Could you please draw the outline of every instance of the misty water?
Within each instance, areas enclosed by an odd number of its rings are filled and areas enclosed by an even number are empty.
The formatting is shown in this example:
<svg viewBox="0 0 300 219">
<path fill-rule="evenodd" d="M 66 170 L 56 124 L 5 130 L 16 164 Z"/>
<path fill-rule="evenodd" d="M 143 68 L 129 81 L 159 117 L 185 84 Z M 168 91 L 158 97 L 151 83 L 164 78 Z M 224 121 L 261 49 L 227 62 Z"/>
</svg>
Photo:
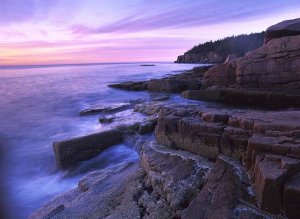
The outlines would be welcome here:
<svg viewBox="0 0 300 219">
<path fill-rule="evenodd" d="M 1 165 L 1 195 L 4 200 L 5 207 L 12 218 L 25 218 L 55 196 L 76 186 L 78 182 L 87 172 L 101 169 L 127 161 L 136 161 L 139 157 L 129 142 L 111 147 L 90 161 L 81 162 L 78 166 L 71 170 L 62 170 L 57 167 L 52 147 L 52 142 L 103 130 L 109 127 L 99 124 L 97 115 L 79 117 L 80 111 L 94 105 L 104 104 L 125 103 L 135 100 L 147 100 L 152 95 L 147 92 L 127 92 L 107 87 L 108 84 L 131 80 L 136 81 L 162 77 L 171 74 L 176 74 L 183 70 L 190 69 L 196 65 L 189 64 L 155 63 L 155 66 L 141 66 L 142 63 L 133 63 L 129 64 L 114 64 L 59 66 L 42 66 L 15 68 L 0 68 L 0 133 Z M 128 122 L 128 120 L 139 119 L 131 115 L 132 111 L 128 110 L 118 114 L 118 122 Z"/>
</svg>

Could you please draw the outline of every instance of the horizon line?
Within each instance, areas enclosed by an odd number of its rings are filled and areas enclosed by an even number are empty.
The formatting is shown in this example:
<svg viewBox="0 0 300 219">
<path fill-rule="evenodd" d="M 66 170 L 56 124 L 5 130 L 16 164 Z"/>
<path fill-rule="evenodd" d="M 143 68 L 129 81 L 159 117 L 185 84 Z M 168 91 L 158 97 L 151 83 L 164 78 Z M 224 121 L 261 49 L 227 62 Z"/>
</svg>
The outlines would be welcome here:
<svg viewBox="0 0 300 219">
<path fill-rule="evenodd" d="M 87 63 L 75 63 L 57 64 L 41 64 L 17 65 L 0 65 L 0 70 L 3 69 L 8 69 L 27 68 L 31 68 L 48 67 L 52 67 L 71 66 L 78 66 L 91 65 L 95 65 L 114 64 L 125 64 L 144 63 L 175 63 L 172 61 L 134 61 L 130 61 L 128 62 L 105 62 Z M 192 63 L 190 64 L 194 64 L 196 63 Z"/>
</svg>

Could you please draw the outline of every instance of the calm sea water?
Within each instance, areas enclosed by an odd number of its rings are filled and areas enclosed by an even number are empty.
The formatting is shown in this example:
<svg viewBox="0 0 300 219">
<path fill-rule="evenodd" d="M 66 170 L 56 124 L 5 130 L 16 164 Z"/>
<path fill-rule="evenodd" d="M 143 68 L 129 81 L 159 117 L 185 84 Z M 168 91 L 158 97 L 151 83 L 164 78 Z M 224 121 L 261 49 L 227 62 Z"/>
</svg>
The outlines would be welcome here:
<svg viewBox="0 0 300 219">
<path fill-rule="evenodd" d="M 149 92 L 129 92 L 113 89 L 106 86 L 111 83 L 131 80 L 136 81 L 162 77 L 168 74 L 174 74 L 186 69 L 190 69 L 196 65 L 165 63 L 155 63 L 155 66 L 140 66 L 142 63 L 132 63 L 130 64 L 110 64 L 42 67 L 26 68 L 0 68 L 0 133 L 1 165 L 1 195 L 6 208 L 12 218 L 25 218 L 42 205 L 57 195 L 76 186 L 80 178 L 89 171 L 99 169 L 125 161 L 137 159 L 137 155 L 133 148 L 125 144 L 114 146 L 90 161 L 82 162 L 70 175 L 70 171 L 62 170 L 56 167 L 54 154 L 52 148 L 52 142 L 97 131 L 106 128 L 97 122 L 97 116 L 91 116 L 79 117 L 79 111 L 93 105 L 100 104 L 123 103 L 132 100 L 149 98 Z"/>
</svg>

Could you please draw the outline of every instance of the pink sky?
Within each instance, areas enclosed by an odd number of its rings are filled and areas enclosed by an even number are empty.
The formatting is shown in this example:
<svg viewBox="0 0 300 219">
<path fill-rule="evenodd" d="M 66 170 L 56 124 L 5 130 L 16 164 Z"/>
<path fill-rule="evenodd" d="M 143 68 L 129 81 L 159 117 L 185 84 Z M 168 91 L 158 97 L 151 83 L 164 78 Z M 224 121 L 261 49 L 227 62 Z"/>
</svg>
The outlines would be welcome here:
<svg viewBox="0 0 300 219">
<path fill-rule="evenodd" d="M 219 39 L 228 36 L 261 31 L 274 24 L 283 20 L 297 18 L 300 13 L 300 1 L 292 0 L 260 1 L 256 0 L 248 1 L 219 1 L 207 0 L 199 1 L 177 0 L 154 1 L 136 0 L 127 1 L 115 0 L 55 0 L 51 1 L 35 0 L 2 0 L 0 6 L 0 65 L 64 64 L 69 63 L 127 62 L 140 61 L 174 61 L 176 57 L 195 45 L 206 41 Z"/>
</svg>

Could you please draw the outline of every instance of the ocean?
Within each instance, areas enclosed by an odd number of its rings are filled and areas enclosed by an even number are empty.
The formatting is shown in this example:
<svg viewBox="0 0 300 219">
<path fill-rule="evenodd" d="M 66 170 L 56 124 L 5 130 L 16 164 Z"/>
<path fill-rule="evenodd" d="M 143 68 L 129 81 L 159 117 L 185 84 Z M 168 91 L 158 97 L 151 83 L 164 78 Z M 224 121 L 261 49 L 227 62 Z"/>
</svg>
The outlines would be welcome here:
<svg viewBox="0 0 300 219">
<path fill-rule="evenodd" d="M 99 131 L 109 128 L 109 125 L 103 125 L 98 122 L 99 115 L 79 116 L 80 111 L 94 105 L 125 103 L 138 100 L 143 101 L 148 100 L 153 94 L 146 92 L 136 92 L 124 91 L 110 88 L 106 85 L 126 81 L 137 81 L 163 77 L 167 75 L 176 74 L 199 65 L 191 64 L 157 63 L 153 66 L 140 66 L 147 63 L 121 63 L 115 64 L 72 65 L 42 66 L 0 67 L 0 115 L 1 189 L 2 202 L 11 218 L 25 218 L 57 195 L 76 187 L 79 180 L 88 172 L 105 168 L 126 161 L 135 161 L 139 158 L 133 147 L 128 143 L 117 145 L 108 149 L 92 160 L 83 162 L 69 170 L 63 170 L 57 167 L 52 147 L 52 142 Z M 130 110 L 118 114 L 119 118 L 116 123 L 128 122 L 135 119 Z M 180 97 L 171 97 L 171 101 L 181 101 Z"/>
</svg>

